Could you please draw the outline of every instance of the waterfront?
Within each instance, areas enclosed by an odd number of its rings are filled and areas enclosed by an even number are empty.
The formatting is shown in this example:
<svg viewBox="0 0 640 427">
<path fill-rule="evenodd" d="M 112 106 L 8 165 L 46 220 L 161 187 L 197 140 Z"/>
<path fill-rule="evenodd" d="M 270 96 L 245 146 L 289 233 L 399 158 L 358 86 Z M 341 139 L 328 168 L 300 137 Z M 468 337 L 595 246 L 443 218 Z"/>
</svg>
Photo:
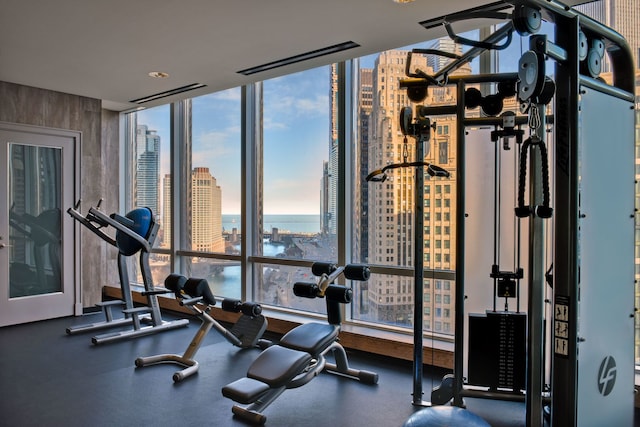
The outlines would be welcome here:
<svg viewBox="0 0 640 427">
<path fill-rule="evenodd" d="M 320 233 L 320 215 L 264 215 L 264 234 L 262 252 L 263 257 L 301 259 L 323 261 L 334 261 L 336 257 L 336 236 L 325 236 Z M 291 286 L 297 281 L 316 280 L 311 278 L 309 269 L 275 264 L 262 264 L 262 275 L 255 291 L 255 298 L 261 302 L 285 306 L 297 305 L 308 305 L 292 297 Z M 215 295 L 221 297 L 242 299 L 241 262 L 201 257 L 193 257 L 189 259 L 186 274 L 191 277 L 198 277 L 206 279 Z M 223 233 L 228 241 L 226 250 L 228 254 L 240 254 L 239 240 L 233 240 L 241 235 L 241 215 L 223 215 Z M 165 277 L 168 273 L 168 260 L 157 260 L 152 265 L 154 277 Z M 270 237 L 273 227 L 278 229 L 278 242 L 271 242 Z M 235 227 L 235 236 L 231 236 Z"/>
<path fill-rule="evenodd" d="M 229 265 L 217 270 L 215 273 L 208 275 L 207 279 L 214 294 L 220 296 L 241 299 L 241 265 Z M 281 244 L 271 244 L 268 239 L 263 239 L 263 247 L 264 255 L 270 257 L 275 257 L 283 253 L 285 246 Z M 220 263 L 220 261 L 208 260 L 202 259 L 202 263 L 206 265 L 212 262 Z M 197 271 L 197 268 L 194 264 L 193 268 Z M 239 246 L 235 249 L 240 250 Z"/>
<path fill-rule="evenodd" d="M 265 232 L 270 233 L 273 228 L 278 228 L 279 232 L 296 233 L 320 233 L 320 215 L 278 215 L 272 214 L 270 215 L 264 215 L 263 224 L 263 228 Z M 222 214 L 223 232 L 230 232 L 235 228 L 241 233 L 241 216 L 238 214 Z"/>
</svg>

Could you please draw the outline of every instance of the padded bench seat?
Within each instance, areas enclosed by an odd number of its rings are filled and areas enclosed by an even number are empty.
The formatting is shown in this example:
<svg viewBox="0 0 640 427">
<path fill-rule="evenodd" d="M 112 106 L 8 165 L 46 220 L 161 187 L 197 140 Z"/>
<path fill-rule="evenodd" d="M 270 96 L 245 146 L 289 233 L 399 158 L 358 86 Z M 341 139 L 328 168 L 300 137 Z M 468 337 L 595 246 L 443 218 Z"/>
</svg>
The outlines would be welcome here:
<svg viewBox="0 0 640 427">
<path fill-rule="evenodd" d="M 223 387 L 222 395 L 242 404 L 254 403 L 262 394 L 273 388 L 283 387 L 301 372 L 312 361 L 312 356 L 308 353 L 286 348 L 278 345 L 274 345 L 266 349 L 258 356 L 249 369 L 247 376 Z"/>
<path fill-rule="evenodd" d="M 280 346 L 308 353 L 316 357 L 337 339 L 339 332 L 339 326 L 312 322 L 301 325 L 293 329 L 282 337 L 279 343 Z"/>
<path fill-rule="evenodd" d="M 222 392 L 223 396 L 231 399 L 242 404 L 248 404 L 254 402 L 265 393 L 271 389 L 266 383 L 245 377 L 237 380 L 223 387 Z"/>
</svg>

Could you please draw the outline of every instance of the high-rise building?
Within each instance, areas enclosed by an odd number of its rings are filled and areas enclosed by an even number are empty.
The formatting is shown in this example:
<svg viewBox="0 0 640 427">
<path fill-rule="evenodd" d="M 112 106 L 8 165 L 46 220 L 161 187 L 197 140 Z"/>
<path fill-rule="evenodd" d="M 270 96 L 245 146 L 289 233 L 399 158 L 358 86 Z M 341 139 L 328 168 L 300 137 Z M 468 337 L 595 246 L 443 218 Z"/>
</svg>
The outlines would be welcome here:
<svg viewBox="0 0 640 427">
<path fill-rule="evenodd" d="M 462 52 L 461 46 L 457 44 L 452 40 L 448 38 L 441 38 L 436 40 L 430 48 L 436 50 L 460 55 Z M 451 59 L 447 57 L 438 55 L 427 55 L 427 65 L 432 69 L 434 73 L 439 71 L 445 67 L 447 63 L 451 61 Z"/>
<path fill-rule="evenodd" d="M 162 225 L 162 247 L 170 247 L 171 243 L 172 235 L 171 223 L 172 219 L 171 208 L 172 210 L 171 175 L 169 174 L 165 174 L 163 181 Z"/>
<path fill-rule="evenodd" d="M 327 161 L 323 161 L 323 166 L 322 177 L 320 181 L 320 229 L 322 233 L 326 235 L 329 234 L 330 226 L 330 221 L 331 217 L 328 206 L 329 204 L 329 164 Z"/>
<path fill-rule="evenodd" d="M 636 69 L 640 68 L 640 8 L 637 0 L 598 0 L 573 7 L 582 13 L 607 26 L 612 28 L 621 34 L 626 40 L 629 46 L 634 59 L 634 66 Z M 603 71 L 610 71 L 610 66 L 608 61 L 604 61 L 603 67 Z"/>
<path fill-rule="evenodd" d="M 330 135 L 329 156 L 327 173 L 328 183 L 327 218 L 327 233 L 335 236 L 337 229 L 337 204 L 338 160 L 338 146 L 339 142 L 338 121 L 338 78 L 337 65 L 332 63 L 330 71 Z"/>
<path fill-rule="evenodd" d="M 210 173 L 209 168 L 205 167 L 195 167 L 192 172 L 192 195 L 191 248 L 194 251 L 211 252 L 225 252 L 225 244 L 222 232 L 222 217 L 221 208 L 222 192 L 215 179 Z"/>
<path fill-rule="evenodd" d="M 452 174 L 452 178 L 432 180 L 426 175 L 424 189 L 424 217 L 415 222 L 415 167 L 393 169 L 386 181 L 368 184 L 368 262 L 372 264 L 410 266 L 415 265 L 413 239 L 415 227 L 424 231 L 424 268 L 430 270 L 455 270 L 455 204 L 455 118 L 438 117 L 436 128 L 425 148 L 425 161 L 447 168 Z M 372 74 L 373 102 L 369 125 L 368 151 L 369 169 L 378 169 L 390 164 L 414 160 L 416 140 L 410 137 L 405 140 L 399 124 L 400 111 L 411 104 L 404 89 L 399 88 L 398 80 L 405 77 L 405 63 L 408 52 L 396 50 L 381 53 L 376 61 Z M 368 281 L 369 316 L 378 321 L 401 324 L 411 324 L 413 313 L 414 279 L 409 277 L 375 275 Z M 453 332 L 453 305 L 454 285 L 452 281 L 426 278 L 424 282 L 424 324 L 426 329 L 446 333 Z M 425 104 L 434 105 L 454 102 L 454 91 L 443 88 L 430 89 Z M 412 59 L 412 65 L 432 74 L 425 57 L 416 55 Z"/>
<path fill-rule="evenodd" d="M 134 206 L 150 208 L 155 216 L 158 217 L 160 213 L 159 198 L 159 178 L 160 137 L 155 130 L 149 130 L 147 125 L 138 125 L 136 131 L 136 172 L 134 202 Z"/>
<path fill-rule="evenodd" d="M 358 187 L 354 202 L 360 208 L 354 210 L 355 253 L 361 262 L 368 262 L 368 241 L 369 237 L 368 226 L 368 213 L 369 205 L 368 194 L 369 188 L 366 178 L 369 172 L 368 146 L 369 144 L 369 124 L 371 116 L 373 101 L 373 69 L 360 69 L 359 76 L 359 87 L 357 104 L 358 130 L 355 169 L 355 175 L 358 180 L 354 185 Z"/>
</svg>

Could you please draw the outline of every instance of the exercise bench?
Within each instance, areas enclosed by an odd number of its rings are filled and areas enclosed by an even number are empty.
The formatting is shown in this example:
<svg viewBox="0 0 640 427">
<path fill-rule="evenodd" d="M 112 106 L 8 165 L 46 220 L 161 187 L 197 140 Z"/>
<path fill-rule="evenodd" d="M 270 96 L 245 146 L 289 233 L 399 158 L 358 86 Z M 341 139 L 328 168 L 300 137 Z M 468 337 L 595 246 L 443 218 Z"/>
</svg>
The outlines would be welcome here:
<svg viewBox="0 0 640 427">
<path fill-rule="evenodd" d="M 159 224 L 155 222 L 154 215 L 150 208 L 145 207 L 133 209 L 124 216 L 114 213 L 107 215 L 100 210 L 101 198 L 96 207 L 91 207 L 85 216 L 80 213 L 80 199 L 73 208 L 67 210 L 69 215 L 103 240 L 118 249 L 117 262 L 122 300 L 105 301 L 95 304 L 104 314 L 105 320 L 87 324 L 70 326 L 65 331 L 70 335 L 119 327 L 133 327 L 129 329 L 103 333 L 92 337 L 91 342 L 96 345 L 145 336 L 186 326 L 190 323 L 187 319 L 181 319 L 169 321 L 163 320 L 153 281 L 149 259 L 152 248 L 159 229 Z M 134 306 L 127 264 L 127 259 L 136 255 L 139 257 L 140 274 L 142 278 L 147 304 L 143 306 Z M 114 317 L 113 312 L 114 307 L 120 308 L 124 317 Z M 115 230 L 115 237 L 105 232 L 110 227 Z"/>
<path fill-rule="evenodd" d="M 267 327 L 267 319 L 261 314 L 262 310 L 260 304 L 245 302 L 228 298 L 222 300 L 222 309 L 231 312 L 238 312 L 242 314 L 230 330 L 215 320 L 209 313 L 212 307 L 217 303 L 206 279 L 190 278 L 177 274 L 170 274 L 165 280 L 165 290 L 152 291 L 156 293 L 173 293 L 180 305 L 189 308 L 202 323 L 183 355 L 171 354 L 163 354 L 137 358 L 135 364 L 137 368 L 162 363 L 173 363 L 185 368 L 173 374 L 173 381 L 176 383 L 198 372 L 199 364 L 194 358 L 204 338 L 212 328 L 222 335 L 225 339 L 235 346 L 242 348 L 258 347 L 262 349 L 266 348 L 272 343 L 261 338 Z"/>
<path fill-rule="evenodd" d="M 234 405 L 231 410 L 236 416 L 254 424 L 264 424 L 267 418 L 262 412 L 286 390 L 304 386 L 324 370 L 361 381 L 367 384 L 378 384 L 378 373 L 350 368 L 345 350 L 338 340 L 342 319 L 340 304 L 350 303 L 352 299 L 352 289 L 332 282 L 342 274 L 348 279 L 361 281 L 368 280 L 370 272 L 368 267 L 359 265 L 348 265 L 342 268 L 330 263 L 314 263 L 312 267 L 313 275 L 320 276 L 319 283 L 294 283 L 293 291 L 296 296 L 308 298 L 325 298 L 327 310 L 327 323 L 310 322 L 296 327 L 283 336 L 277 345 L 266 348 L 249 367 L 246 378 L 242 378 L 223 387 L 222 395 L 247 407 Z M 332 352 L 336 363 L 327 363 L 326 356 Z"/>
</svg>

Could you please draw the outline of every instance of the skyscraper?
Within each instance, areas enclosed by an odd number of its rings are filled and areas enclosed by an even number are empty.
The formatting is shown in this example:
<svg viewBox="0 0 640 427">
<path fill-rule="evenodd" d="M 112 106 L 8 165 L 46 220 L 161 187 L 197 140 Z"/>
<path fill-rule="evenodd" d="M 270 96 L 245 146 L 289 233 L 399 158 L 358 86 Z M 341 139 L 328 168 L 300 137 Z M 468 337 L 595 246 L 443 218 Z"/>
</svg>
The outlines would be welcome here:
<svg viewBox="0 0 640 427">
<path fill-rule="evenodd" d="M 192 172 L 192 211 L 191 234 L 192 243 L 190 248 L 194 251 L 213 252 L 225 252 L 225 244 L 222 232 L 222 219 L 221 208 L 222 192 L 215 179 L 210 173 L 208 167 L 195 167 Z"/>
<path fill-rule="evenodd" d="M 162 201 L 163 199 L 162 210 L 162 247 L 170 247 L 171 243 L 172 235 L 171 223 L 172 217 L 171 211 L 172 207 L 171 174 L 165 174 L 163 181 L 163 194 Z"/>
<path fill-rule="evenodd" d="M 369 190 L 366 178 L 369 172 L 368 145 L 369 147 L 369 123 L 371 119 L 373 100 L 373 69 L 360 69 L 359 78 L 359 87 L 357 105 L 358 111 L 357 116 L 359 121 L 358 126 L 358 135 L 356 155 L 356 165 L 355 176 L 358 181 L 354 184 L 359 188 L 354 203 L 361 208 L 355 210 L 356 217 L 354 218 L 355 230 L 355 253 L 362 262 L 368 262 L 368 243 L 369 235 L 368 228 Z"/>
<path fill-rule="evenodd" d="M 425 268 L 436 270 L 454 270 L 455 246 L 450 243 L 455 239 L 455 179 L 433 180 L 425 177 L 424 196 L 424 217 L 415 224 L 415 167 L 394 169 L 385 182 L 368 183 L 368 259 L 371 264 L 396 266 L 411 266 L 415 264 L 413 235 L 416 228 L 424 230 L 424 242 L 423 255 Z M 395 50 L 381 53 L 376 61 L 372 74 L 373 98 L 372 112 L 369 120 L 368 157 L 370 170 L 405 161 L 425 160 L 454 172 L 455 158 L 455 118 L 438 118 L 436 131 L 432 133 L 430 142 L 425 145 L 425 159 L 414 159 L 415 139 L 408 137 L 406 144 L 399 123 L 400 110 L 411 104 L 404 89 L 399 89 L 398 80 L 405 77 L 405 63 L 408 52 Z M 401 324 L 411 324 L 413 313 L 414 279 L 410 277 L 375 275 L 369 281 L 369 316 L 378 321 Z M 426 279 L 424 283 L 425 302 L 429 303 L 424 312 L 425 328 L 447 333 L 452 332 L 453 318 L 452 306 L 454 287 L 450 281 Z M 424 104 L 433 105 L 453 102 L 454 93 L 446 88 L 432 88 Z M 433 73 L 424 56 L 413 56 L 411 65 L 429 73 Z"/>
<path fill-rule="evenodd" d="M 338 159 L 338 153 L 339 135 L 337 126 L 338 124 L 338 80 L 337 65 L 332 63 L 330 73 L 330 135 L 329 156 L 327 173 L 328 193 L 326 218 L 327 220 L 327 234 L 336 235 L 337 203 Z"/>
<path fill-rule="evenodd" d="M 160 146 L 160 137 L 155 130 L 149 130 L 147 125 L 137 125 L 136 134 L 136 181 L 134 199 L 134 206 L 150 208 L 156 217 L 160 214 L 159 197 L 159 168 Z"/>
<path fill-rule="evenodd" d="M 330 226 L 330 221 L 331 217 L 328 206 L 329 204 L 329 164 L 327 161 L 323 161 L 323 166 L 322 177 L 320 181 L 320 229 L 322 233 L 326 235 L 329 234 Z"/>
</svg>

